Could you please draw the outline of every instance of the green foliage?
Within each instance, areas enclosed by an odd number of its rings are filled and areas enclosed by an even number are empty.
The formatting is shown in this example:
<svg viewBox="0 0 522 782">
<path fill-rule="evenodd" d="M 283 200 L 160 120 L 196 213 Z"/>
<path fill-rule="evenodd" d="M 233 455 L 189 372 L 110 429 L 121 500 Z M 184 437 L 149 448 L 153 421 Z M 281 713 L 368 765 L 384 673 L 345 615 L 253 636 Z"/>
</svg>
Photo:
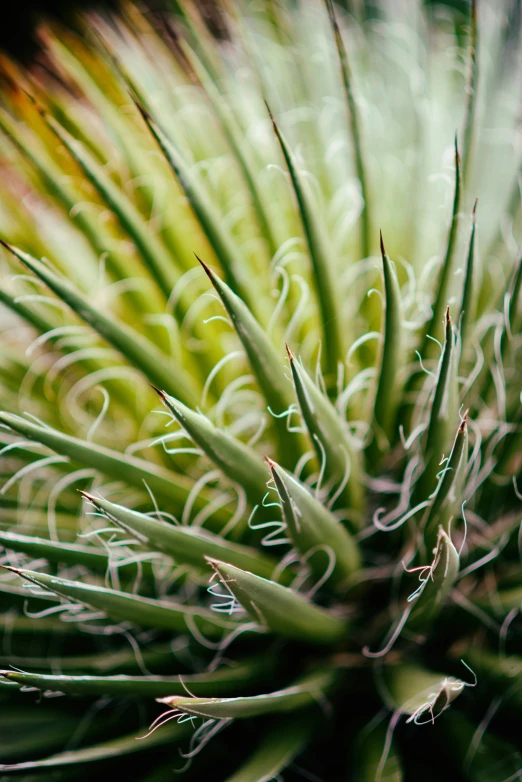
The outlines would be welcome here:
<svg viewBox="0 0 522 782">
<path fill-rule="evenodd" d="M 25 71 L 6 59 L 0 60 L 0 263 L 0 634 L 0 779 L 88 779 L 93 773 L 156 782 L 183 770 L 183 778 L 221 782 L 265 782 L 277 778 L 396 782 L 411 779 L 509 780 L 520 774 L 521 565 L 521 216 L 516 147 L 521 83 L 519 29 L 507 10 L 491 0 L 470 3 L 469 17 L 415 1 L 377 3 L 364 20 L 327 0 L 221 1 L 211 30 L 195 3 L 178 0 L 160 25 L 129 2 L 110 20 L 98 15 L 79 19 L 76 31 L 42 27 L 45 62 Z"/>
</svg>

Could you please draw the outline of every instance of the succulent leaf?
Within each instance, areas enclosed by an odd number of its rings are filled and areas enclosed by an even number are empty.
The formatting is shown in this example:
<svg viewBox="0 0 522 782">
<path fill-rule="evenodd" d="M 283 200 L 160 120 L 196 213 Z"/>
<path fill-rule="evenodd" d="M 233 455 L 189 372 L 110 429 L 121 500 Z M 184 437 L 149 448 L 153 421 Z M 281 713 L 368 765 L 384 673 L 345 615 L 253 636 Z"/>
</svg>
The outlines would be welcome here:
<svg viewBox="0 0 522 782">
<path fill-rule="evenodd" d="M 518 120 L 521 45 L 519 3 L 470 2 L 467 17 L 455 0 L 436 2 L 248 2 L 176 0 L 170 12 L 152 14 L 129 0 L 106 11 L 77 13 L 73 24 L 41 23 L 41 55 L 31 68 L 0 53 L 0 684 L 0 776 L 83 780 L 91 775 L 163 782 L 177 769 L 183 777 L 221 782 L 266 782 L 274 777 L 388 781 L 457 779 L 497 782 L 518 778 L 521 763 L 516 721 L 520 711 L 521 504 L 522 230 Z M 459 224 L 471 212 L 469 231 Z"/>
<path fill-rule="evenodd" d="M 213 567 L 221 582 L 232 594 L 249 615 L 251 619 L 262 627 L 281 636 L 306 641 L 313 644 L 332 644 L 341 639 L 347 632 L 347 621 L 333 615 L 313 604 L 303 596 L 292 590 L 275 582 L 260 577 L 226 563 L 209 559 L 209 563 Z"/>
</svg>

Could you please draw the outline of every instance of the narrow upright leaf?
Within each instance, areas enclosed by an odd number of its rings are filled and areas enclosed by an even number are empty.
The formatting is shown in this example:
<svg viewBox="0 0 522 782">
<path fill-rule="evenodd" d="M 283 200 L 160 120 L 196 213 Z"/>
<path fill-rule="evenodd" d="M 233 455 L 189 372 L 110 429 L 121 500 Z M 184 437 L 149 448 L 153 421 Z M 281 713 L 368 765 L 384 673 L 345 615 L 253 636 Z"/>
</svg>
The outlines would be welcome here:
<svg viewBox="0 0 522 782">
<path fill-rule="evenodd" d="M 361 559 L 357 544 L 341 523 L 325 508 L 324 504 L 315 499 L 307 488 L 286 471 L 271 460 L 267 459 L 279 497 L 283 516 L 289 536 L 299 552 L 306 557 L 315 574 L 320 578 L 332 568 L 332 579 L 341 586 L 360 565 Z"/>
<path fill-rule="evenodd" d="M 272 114 L 269 111 L 271 120 L 289 172 L 310 256 L 323 333 L 323 362 L 325 378 L 328 387 L 335 387 L 338 363 L 344 360 L 344 337 L 342 324 L 341 311 L 335 279 L 333 264 L 332 251 L 328 246 L 324 230 L 317 219 L 316 211 L 302 176 L 297 167 L 293 155 Z"/>
<path fill-rule="evenodd" d="M 134 205 L 118 188 L 86 148 L 69 134 L 53 117 L 43 114 L 46 122 L 81 167 L 88 178 L 118 218 L 122 226 L 134 242 L 138 250 L 166 297 L 168 297 L 179 276 L 179 272 L 176 267 L 176 260 L 168 252 L 159 239 L 148 226 L 140 212 Z"/>
<path fill-rule="evenodd" d="M 342 83 L 348 114 L 356 173 L 360 186 L 363 203 L 360 220 L 361 237 L 360 241 L 362 258 L 367 258 L 370 254 L 370 234 L 371 230 L 370 203 L 367 182 L 366 168 L 363 155 L 361 125 L 357 103 L 355 99 L 353 87 L 353 77 L 347 52 L 336 17 L 332 0 L 325 0 L 336 43 L 340 64 Z"/>
<path fill-rule="evenodd" d="M 380 363 L 380 369 L 374 406 L 374 416 L 378 429 L 374 436 L 378 439 L 381 430 L 388 443 L 392 442 L 395 434 L 395 422 L 400 392 L 399 384 L 403 350 L 402 340 L 403 318 L 401 296 L 396 273 L 386 253 L 381 233 L 381 251 L 383 267 L 385 297 L 383 327 L 383 342 Z"/>
<path fill-rule="evenodd" d="M 218 429 L 207 417 L 194 411 L 173 397 L 158 389 L 158 393 L 167 408 L 183 428 L 206 455 L 228 478 L 244 488 L 252 504 L 260 504 L 266 492 L 266 472 L 262 461 L 252 449 L 226 432 Z"/>
<path fill-rule="evenodd" d="M 472 213 L 472 224 L 468 248 L 466 267 L 464 271 L 464 282 L 461 301 L 459 330 L 461 347 L 461 356 L 466 348 L 469 338 L 469 325 L 472 321 L 472 316 L 474 313 L 474 282 L 475 248 L 476 216 L 477 201 L 476 199 Z"/>
<path fill-rule="evenodd" d="M 299 439 L 288 431 L 286 417 L 279 417 L 288 410 L 293 401 L 290 385 L 285 376 L 282 357 L 278 355 L 262 327 L 242 300 L 202 261 L 198 259 L 219 296 L 245 351 L 249 362 L 270 411 L 274 414 L 273 425 L 277 434 L 280 460 L 289 468 L 293 468 L 300 453 Z"/>
<path fill-rule="evenodd" d="M 364 504 L 364 496 L 360 461 L 361 457 L 347 431 L 347 427 L 332 404 L 319 389 L 293 355 L 287 348 L 295 391 L 302 416 L 321 469 L 324 470 L 324 479 L 328 492 L 335 495 L 340 489 L 346 499 L 351 523 L 357 528 L 359 520 L 358 516 Z"/>
<path fill-rule="evenodd" d="M 462 181 L 465 188 L 469 183 L 471 166 L 474 151 L 477 121 L 476 116 L 477 90 L 479 73 L 478 62 L 478 33 L 477 0 L 471 0 L 470 8 L 469 73 L 466 87 L 467 97 L 464 122 L 463 141 Z"/>
<path fill-rule="evenodd" d="M 457 139 L 455 137 L 455 180 L 452 212 L 445 253 L 437 280 L 434 283 L 435 298 L 432 308 L 432 316 L 425 333 L 426 335 L 421 350 L 423 358 L 432 356 L 435 346 L 428 336 L 438 339 L 441 337 L 441 324 L 446 307 L 451 294 L 450 287 L 452 281 L 453 265 L 458 229 L 461 198 L 461 185 L 460 160 Z"/>
<path fill-rule="evenodd" d="M 436 546 L 433 552 L 433 560 L 430 566 L 426 568 L 421 578 L 422 583 L 412 602 L 412 607 L 406 623 L 406 630 L 418 633 L 428 632 L 431 628 L 444 603 L 455 583 L 459 570 L 459 555 L 448 534 L 439 526 Z"/>
<path fill-rule="evenodd" d="M 184 53 L 196 73 L 218 119 L 224 134 L 237 162 L 250 195 L 261 233 L 267 244 L 270 259 L 276 254 L 278 247 L 269 215 L 262 197 L 260 188 L 256 180 L 256 175 L 248 151 L 239 141 L 241 137 L 241 128 L 234 116 L 230 105 L 227 105 L 226 97 L 212 77 L 202 60 L 185 41 L 180 41 Z"/>
<path fill-rule="evenodd" d="M 442 527 L 439 527 L 436 547 L 433 551 L 433 559 L 431 564 L 415 568 L 419 573 L 420 586 L 409 596 L 408 602 L 401 615 L 389 632 L 382 651 L 370 651 L 369 647 L 364 648 L 363 653 L 370 658 L 378 658 L 384 656 L 393 646 L 403 631 L 414 634 L 415 638 L 428 634 L 432 628 L 434 620 L 442 608 L 444 603 L 456 580 L 459 568 L 459 556 L 449 536 Z"/>
<path fill-rule="evenodd" d="M 445 319 L 445 338 L 443 350 L 441 355 L 430 413 L 424 449 L 424 467 L 423 472 L 415 488 L 415 496 L 418 501 L 425 500 L 433 491 L 436 485 L 436 476 L 439 471 L 442 457 L 450 449 L 458 418 L 457 397 L 457 366 L 454 331 L 448 308 Z"/>
<path fill-rule="evenodd" d="M 468 441 L 467 426 L 467 417 L 465 416 L 458 428 L 451 452 L 443 469 L 443 473 L 432 502 L 428 508 L 425 521 L 422 526 L 426 548 L 429 552 L 435 543 L 437 536 L 437 531 L 441 525 L 449 533 L 449 523 L 458 505 L 462 500 L 462 483 L 467 462 Z"/>
<path fill-rule="evenodd" d="M 255 298 L 254 291 L 250 290 L 246 278 L 242 259 L 232 237 L 225 228 L 223 219 L 212 202 L 208 194 L 199 183 L 180 153 L 172 142 L 139 102 L 135 101 L 137 107 L 185 193 L 190 204 L 220 263 L 228 283 L 234 292 L 244 300 L 255 312 L 259 312 L 259 300 Z"/>
</svg>

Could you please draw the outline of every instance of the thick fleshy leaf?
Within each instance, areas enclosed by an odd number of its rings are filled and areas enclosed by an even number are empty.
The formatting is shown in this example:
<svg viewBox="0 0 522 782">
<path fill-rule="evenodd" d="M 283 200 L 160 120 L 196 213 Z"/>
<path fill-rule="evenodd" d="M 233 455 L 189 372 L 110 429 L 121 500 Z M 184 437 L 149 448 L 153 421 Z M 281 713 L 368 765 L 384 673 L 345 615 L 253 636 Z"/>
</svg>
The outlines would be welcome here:
<svg viewBox="0 0 522 782">
<path fill-rule="evenodd" d="M 249 688 L 263 680 L 266 675 L 266 661 L 257 659 L 208 673 L 172 676 L 157 676 L 150 674 L 146 676 L 131 676 L 121 675 L 109 676 L 49 674 L 30 673 L 8 670 L 0 671 L 0 682 L 17 684 L 21 686 L 85 696 L 96 696 L 157 698 L 172 695 L 184 696 L 189 691 L 195 695 L 219 696 Z"/>
<path fill-rule="evenodd" d="M 453 586 L 457 577 L 459 568 L 459 556 L 450 538 L 443 528 L 439 527 L 437 545 L 433 552 L 433 559 L 430 565 L 416 568 L 419 573 L 420 586 L 408 597 L 408 603 L 398 620 L 389 632 L 382 649 L 378 651 L 372 651 L 366 646 L 362 652 L 367 656 L 373 658 L 383 657 L 393 646 L 403 631 L 412 635 L 416 638 L 427 635 L 432 628 L 434 620 L 441 610 L 447 597 Z"/>
<path fill-rule="evenodd" d="M 293 685 L 275 692 L 250 697 L 220 698 L 192 698 L 185 696 L 175 696 L 163 698 L 159 701 L 181 712 L 216 719 L 236 719 L 249 718 L 268 714 L 293 712 L 314 705 L 325 698 L 334 685 L 336 676 L 332 670 L 315 672 L 307 675 Z"/>
<path fill-rule="evenodd" d="M 432 493 L 436 486 L 436 478 L 443 455 L 449 451 L 454 435 L 458 418 L 457 391 L 457 361 L 454 331 L 448 308 L 445 319 L 445 341 L 439 364 L 436 382 L 430 413 L 424 449 L 424 470 L 415 488 L 415 501 L 423 501 Z"/>
<path fill-rule="evenodd" d="M 303 596 L 288 588 L 223 562 L 208 559 L 222 582 L 253 620 L 268 630 L 281 636 L 316 644 L 333 644 L 347 634 L 347 622 L 327 611 L 314 605 Z"/>
<path fill-rule="evenodd" d="M 205 264 L 199 259 L 204 269 L 221 300 L 244 349 L 251 367 L 270 411 L 275 415 L 273 423 L 278 439 L 280 458 L 286 466 L 293 467 L 301 453 L 299 439 L 288 431 L 286 417 L 278 417 L 289 408 L 293 401 L 290 385 L 285 377 L 283 361 L 278 355 L 266 334 L 245 303 Z"/>
<path fill-rule="evenodd" d="M 381 235 L 381 252 L 383 264 L 384 287 L 385 295 L 383 326 L 383 341 L 378 381 L 374 406 L 374 415 L 377 428 L 374 436 L 378 442 L 380 431 L 384 434 L 387 443 L 392 442 L 395 434 L 395 423 L 398 404 L 400 396 L 400 372 L 402 364 L 403 344 L 402 334 L 403 328 L 403 316 L 400 289 L 395 271 L 387 255 Z"/>
<path fill-rule="evenodd" d="M 409 717 L 408 721 L 421 724 L 435 720 L 463 691 L 465 684 L 461 679 L 433 672 L 409 663 L 387 666 L 384 672 L 384 678 L 387 690 L 391 699 L 391 706 Z"/>
<path fill-rule="evenodd" d="M 244 488 L 252 504 L 259 504 L 266 493 L 266 485 L 267 477 L 264 465 L 260 457 L 249 447 L 226 432 L 218 429 L 213 424 L 205 415 L 196 412 L 163 391 L 158 389 L 158 393 L 167 408 L 191 438 L 205 454 L 223 473 L 228 478 Z"/>
<path fill-rule="evenodd" d="M 459 570 L 459 555 L 449 536 L 440 525 L 432 563 L 422 575 L 422 585 L 412 604 L 412 608 L 406 623 L 406 630 L 416 632 L 428 632 L 432 626 L 435 618 L 441 609 L 456 580 Z"/>
<path fill-rule="evenodd" d="M 440 525 L 449 533 L 448 525 L 462 499 L 461 494 L 462 482 L 467 462 L 468 441 L 467 424 L 467 417 L 465 416 L 458 428 L 451 452 L 443 469 L 443 473 L 431 504 L 428 509 L 426 519 L 423 525 L 424 540 L 428 552 L 435 543 Z"/>
<path fill-rule="evenodd" d="M 238 623 L 221 619 L 213 612 L 171 601 L 154 600 L 92 584 L 73 581 L 42 573 L 23 569 L 7 568 L 13 572 L 42 588 L 70 600 L 76 601 L 100 611 L 112 619 L 131 622 L 142 626 L 160 628 L 178 632 L 188 632 L 189 626 L 187 622 L 192 622 L 205 633 L 216 635 L 222 633 L 224 629 L 233 629 Z"/>
<path fill-rule="evenodd" d="M 275 778 L 298 756 L 309 740 L 316 724 L 310 714 L 303 715 L 293 715 L 291 720 L 284 718 L 275 722 L 270 728 L 244 765 L 230 777 L 225 782 L 270 782 Z"/>
<path fill-rule="evenodd" d="M 278 562 L 252 548 L 233 543 L 198 527 L 176 525 L 129 509 L 82 491 L 83 496 L 108 518 L 137 539 L 144 546 L 153 551 L 160 551 L 170 556 L 178 563 L 185 563 L 195 567 L 207 569 L 206 557 L 225 559 L 234 565 L 270 579 Z"/>
<path fill-rule="evenodd" d="M 319 462 L 324 472 L 327 487 L 335 496 L 340 490 L 346 498 L 350 515 L 350 521 L 353 526 L 358 526 L 358 513 L 362 510 L 364 493 L 361 477 L 360 454 L 356 449 L 346 429 L 346 425 L 341 419 L 336 409 L 314 383 L 306 371 L 287 348 L 295 391 L 302 417 Z"/>
<path fill-rule="evenodd" d="M 320 578 L 331 569 L 332 579 L 339 584 L 345 583 L 351 574 L 360 567 L 361 559 L 359 550 L 355 541 L 345 528 L 309 490 L 289 473 L 272 461 L 267 459 L 280 501 L 283 518 L 286 524 L 288 534 L 299 552 L 305 557 L 316 575 Z"/>
<path fill-rule="evenodd" d="M 118 322 L 114 317 L 110 317 L 92 305 L 88 298 L 78 290 L 65 278 L 60 276 L 43 263 L 25 252 L 0 240 L 3 245 L 41 280 L 81 318 L 114 347 L 151 382 L 164 388 L 169 392 L 185 400 L 193 398 L 195 391 L 192 379 L 180 368 L 173 365 L 170 358 L 157 349 L 155 345 L 138 332 L 122 322 Z"/>
<path fill-rule="evenodd" d="M 461 354 L 465 351 L 469 338 L 469 325 L 472 321 L 474 313 L 475 301 L 474 281 L 475 273 L 475 245 L 476 223 L 476 216 L 477 200 L 475 202 L 472 213 L 472 223 L 468 248 L 466 266 L 464 272 L 464 281 L 460 309 L 459 333 L 461 346 Z"/>
</svg>

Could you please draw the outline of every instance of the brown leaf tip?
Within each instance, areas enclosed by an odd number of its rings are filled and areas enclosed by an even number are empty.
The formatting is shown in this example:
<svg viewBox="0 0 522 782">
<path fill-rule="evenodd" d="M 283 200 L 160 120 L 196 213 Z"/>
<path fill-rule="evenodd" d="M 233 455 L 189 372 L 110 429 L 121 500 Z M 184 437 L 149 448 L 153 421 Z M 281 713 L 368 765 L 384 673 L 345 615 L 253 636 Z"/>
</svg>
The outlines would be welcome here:
<svg viewBox="0 0 522 782">
<path fill-rule="evenodd" d="M 386 252 L 383 240 L 382 231 L 380 231 L 380 245 L 381 255 L 384 257 L 386 253 Z"/>
<path fill-rule="evenodd" d="M 97 498 L 92 495 L 84 490 L 78 489 L 77 491 L 87 500 L 92 503 L 96 503 L 97 499 Z"/>
<path fill-rule="evenodd" d="M 204 270 L 207 275 L 212 282 L 213 280 L 215 275 L 211 268 L 194 252 L 194 254 L 197 260 Z"/>
<path fill-rule="evenodd" d="M 162 400 L 165 400 L 167 396 L 166 392 L 160 389 L 151 383 L 149 383 L 150 387 L 159 395 Z"/>
<path fill-rule="evenodd" d="M 461 159 L 459 151 L 458 142 L 458 135 L 456 131 L 455 135 L 455 139 L 454 141 L 455 147 L 455 165 L 457 166 L 461 163 Z"/>
<path fill-rule="evenodd" d="M 5 565 L 0 565 L 0 567 L 11 572 L 13 572 L 21 576 L 22 574 L 22 570 L 11 566 Z"/>
</svg>

